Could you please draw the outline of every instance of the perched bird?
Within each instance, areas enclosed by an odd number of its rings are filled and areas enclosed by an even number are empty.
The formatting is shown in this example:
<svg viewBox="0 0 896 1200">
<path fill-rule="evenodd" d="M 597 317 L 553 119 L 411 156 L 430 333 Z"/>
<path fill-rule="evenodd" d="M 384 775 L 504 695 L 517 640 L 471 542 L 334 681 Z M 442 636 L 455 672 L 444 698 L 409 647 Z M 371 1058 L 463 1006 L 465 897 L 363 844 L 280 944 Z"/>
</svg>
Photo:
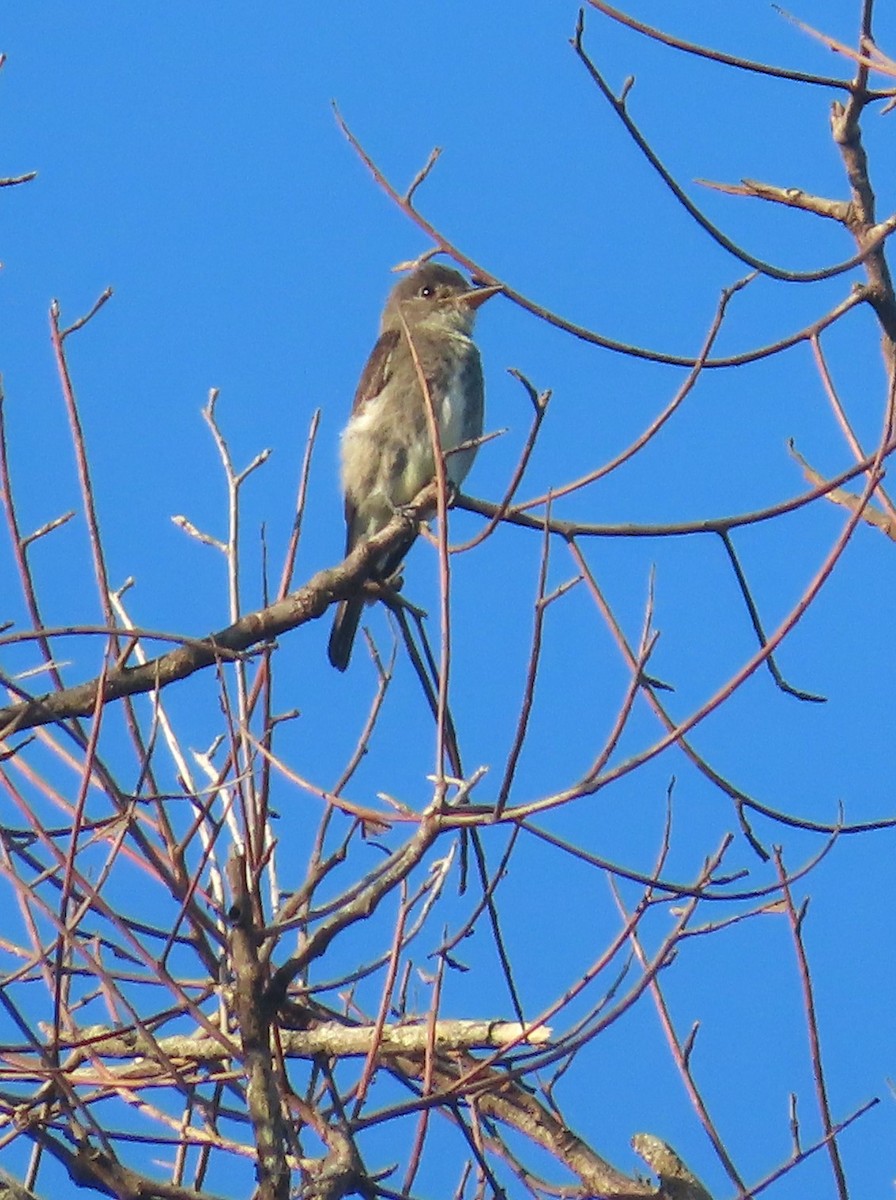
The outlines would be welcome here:
<svg viewBox="0 0 896 1200">
<path fill-rule="evenodd" d="M 361 375 L 350 416 L 341 440 L 342 479 L 347 527 L 347 552 L 388 525 L 396 510 L 409 503 L 435 476 L 435 462 L 422 374 L 437 420 L 447 480 L 457 488 L 466 477 L 476 453 L 475 445 L 451 454 L 451 450 L 482 435 L 484 414 L 484 386 L 479 353 L 471 338 L 477 307 L 501 289 L 494 287 L 473 288 L 458 271 L 429 261 L 398 282 L 390 294 L 382 316 L 379 337 Z M 340 602 L 327 648 L 331 664 L 343 672 L 348 665 L 365 598 L 358 596 Z M 413 537 L 376 565 L 375 578 L 385 580 L 395 571 L 410 547 Z"/>
</svg>

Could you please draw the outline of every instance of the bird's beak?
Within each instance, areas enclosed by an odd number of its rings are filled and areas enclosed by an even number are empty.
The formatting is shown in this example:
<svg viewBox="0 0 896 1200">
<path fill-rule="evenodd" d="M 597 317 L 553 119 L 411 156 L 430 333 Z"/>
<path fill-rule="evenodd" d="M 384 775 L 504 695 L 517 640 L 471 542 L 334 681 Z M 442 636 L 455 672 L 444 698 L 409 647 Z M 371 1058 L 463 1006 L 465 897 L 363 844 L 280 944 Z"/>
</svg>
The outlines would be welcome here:
<svg viewBox="0 0 896 1200">
<path fill-rule="evenodd" d="M 493 296 L 503 291 L 501 286 L 476 287 L 457 297 L 459 303 L 465 307 L 474 311 Z"/>
</svg>

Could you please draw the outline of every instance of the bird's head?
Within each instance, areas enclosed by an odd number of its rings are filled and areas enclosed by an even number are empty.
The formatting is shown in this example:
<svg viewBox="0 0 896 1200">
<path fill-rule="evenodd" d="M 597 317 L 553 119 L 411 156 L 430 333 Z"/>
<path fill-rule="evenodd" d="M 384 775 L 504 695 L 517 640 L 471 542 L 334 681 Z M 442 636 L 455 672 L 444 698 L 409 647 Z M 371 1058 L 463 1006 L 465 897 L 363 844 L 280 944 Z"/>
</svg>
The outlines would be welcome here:
<svg viewBox="0 0 896 1200">
<path fill-rule="evenodd" d="M 478 307 L 502 289 L 498 287 L 474 287 L 459 272 L 440 263 L 427 262 L 396 283 L 390 295 L 383 315 L 382 330 L 401 328 L 402 318 L 409 328 L 422 327 L 470 336 Z"/>
</svg>

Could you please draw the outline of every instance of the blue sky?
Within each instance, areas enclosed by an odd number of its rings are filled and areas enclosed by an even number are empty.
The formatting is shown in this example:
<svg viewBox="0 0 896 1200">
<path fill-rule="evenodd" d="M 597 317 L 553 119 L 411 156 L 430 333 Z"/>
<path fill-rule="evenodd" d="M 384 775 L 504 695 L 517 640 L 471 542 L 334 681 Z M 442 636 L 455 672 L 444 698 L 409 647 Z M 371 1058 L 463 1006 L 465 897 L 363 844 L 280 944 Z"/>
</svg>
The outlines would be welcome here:
<svg viewBox="0 0 896 1200">
<path fill-rule="evenodd" d="M 222 471 L 200 414 L 210 387 L 221 388 L 218 415 L 239 466 L 269 446 L 273 457 L 245 487 L 245 609 L 261 603 L 259 529 L 264 524 L 274 576 L 291 526 L 298 472 L 313 411 L 322 410 L 297 580 L 339 560 L 344 535 L 336 472 L 338 436 L 396 264 L 427 249 L 424 237 L 379 191 L 339 131 L 331 103 L 394 182 L 404 188 L 437 144 L 445 152 L 417 202 L 458 246 L 519 292 L 609 337 L 684 356 L 697 353 L 723 289 L 747 270 L 704 237 L 650 171 L 571 52 L 576 5 L 400 3 L 370 5 L 28 4 L 4 15 L 0 176 L 38 170 L 34 184 L 0 191 L 0 361 L 21 525 L 31 529 L 79 503 L 46 324 L 52 297 L 71 322 L 111 284 L 115 297 L 69 345 L 113 583 L 135 576 L 131 612 L 145 626 L 199 635 L 227 623 L 223 564 L 170 523 L 174 513 L 221 537 L 226 515 Z M 717 769 L 768 806 L 821 821 L 893 816 L 891 640 L 896 574 L 891 543 L 863 527 L 805 619 L 780 648 L 779 666 L 793 685 L 828 696 L 827 705 L 799 705 L 760 671 L 693 735 L 696 746 Z M 703 190 L 693 180 L 753 178 L 841 197 L 846 184 L 827 124 L 832 91 L 739 75 L 651 44 L 588 11 L 585 42 L 615 88 L 636 76 L 628 107 L 667 165 L 714 221 L 752 253 L 792 269 L 811 270 L 849 257 L 854 245 L 834 223 Z M 806 490 L 787 438 L 823 473 L 852 464 L 805 346 L 781 358 L 704 377 L 669 427 L 623 470 L 558 506 L 558 514 L 589 521 L 655 524 L 753 510 Z M 689 945 L 667 980 L 680 1031 L 701 1020 L 698 1072 L 745 1177 L 755 1181 L 788 1155 L 787 1093 L 798 1090 L 809 1142 L 813 1108 L 796 979 L 784 919 L 772 915 Z M 808 932 L 836 1117 L 878 1094 L 884 1102 L 842 1141 L 856 1194 L 879 1195 L 892 1181 L 892 1106 L 884 1084 L 893 1042 L 892 832 L 843 840 L 802 889 L 813 897 Z M 683 373 L 585 346 L 498 298 L 479 317 L 490 428 L 509 432 L 482 450 L 466 485 L 471 494 L 498 500 L 528 428 L 529 400 L 505 369 L 514 367 L 555 396 L 523 493 L 533 497 L 606 461 L 633 440 L 675 393 Z M 668 707 L 679 718 L 699 707 L 756 649 L 720 543 L 709 539 L 609 539 L 587 545 L 588 560 L 631 639 L 639 634 L 651 571 L 656 570 L 656 675 L 676 685 Z M 516 718 L 538 570 L 539 540 L 508 529 L 456 564 L 454 699 L 468 765 L 490 764 L 498 781 Z M 595 1043 L 585 1076 L 564 1082 L 567 1120 L 622 1169 L 634 1168 L 627 1138 L 640 1129 L 666 1136 L 719 1196 L 730 1191 L 673 1073 L 648 1004 Z M 581 586 L 551 613 L 530 746 L 522 759 L 520 800 L 547 794 L 577 776 L 605 737 L 628 680 L 619 656 Z M 605 857 L 647 871 L 657 848 L 669 778 L 675 775 L 676 832 L 669 872 L 686 882 L 735 821 L 729 803 L 674 752 L 544 824 Z M 602 879 L 525 840 L 506 881 L 506 928 L 534 1012 L 593 959 L 617 920 Z M 284 637 L 278 657 L 280 707 L 303 710 L 280 750 L 302 773 L 331 784 L 361 728 L 375 681 L 362 652 L 344 679 L 327 666 L 325 620 Z M 764 3 L 679 5 L 641 0 L 636 15 L 697 42 L 804 70 L 837 75 L 844 65 Z M 843 526 L 842 510 L 819 504 L 788 519 L 742 530 L 734 539 L 769 631 L 798 599 Z M 422 805 L 432 764 L 432 732 L 406 668 L 401 669 L 378 748 L 357 778 L 353 798 L 369 804 L 383 791 Z M 845 297 L 856 273 L 810 286 L 757 280 L 735 299 L 717 346 L 730 354 L 791 333 Z M 824 341 L 848 410 L 869 449 L 879 429 L 884 388 L 877 333 L 868 313 L 856 312 Z M 98 619 L 83 522 L 78 519 L 36 553 L 48 623 Z M 473 945 L 468 956 L 482 973 L 452 980 L 447 1004 L 454 1015 L 506 1015 L 487 946 Z M 869 112 L 864 128 L 881 218 L 896 206 L 889 156 L 893 119 Z M 190 684 L 170 696 L 191 745 L 206 745 L 221 722 L 213 703 L 197 713 Z M 858 5 L 817 0 L 795 14 L 843 41 L 854 38 Z M 435 556 L 418 546 L 406 574 L 408 595 L 435 613 Z M 760 837 L 783 844 L 791 868 L 820 849 L 818 839 L 760 821 Z M 631 754 L 659 737 L 657 722 L 639 705 L 620 751 Z M 280 838 L 299 864 L 307 851 L 284 794 Z M 740 840 L 731 855 L 756 887 L 772 878 Z M 812 1163 L 774 1194 L 803 1195 L 825 1175 Z M 96 672 L 96 653 L 72 646 L 71 683 Z M 4 559 L 0 618 L 22 616 Z M 560 544 L 552 549 L 550 587 L 576 573 Z M 878 42 L 893 51 L 895 23 L 880 5 Z M 457 537 L 479 529 L 477 518 L 454 514 Z M 381 646 L 390 644 L 383 614 L 368 617 Z"/>
</svg>

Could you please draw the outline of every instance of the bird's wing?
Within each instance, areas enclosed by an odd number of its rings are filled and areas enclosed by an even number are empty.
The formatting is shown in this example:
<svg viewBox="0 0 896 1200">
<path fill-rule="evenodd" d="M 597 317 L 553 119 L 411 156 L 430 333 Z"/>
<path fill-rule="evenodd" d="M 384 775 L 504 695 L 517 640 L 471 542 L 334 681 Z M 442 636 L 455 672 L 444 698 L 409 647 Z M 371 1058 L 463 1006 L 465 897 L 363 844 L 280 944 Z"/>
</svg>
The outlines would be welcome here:
<svg viewBox="0 0 896 1200">
<path fill-rule="evenodd" d="M 391 377 L 393 354 L 400 337 L 400 331 L 396 329 L 388 329 L 380 335 L 363 369 L 352 403 L 352 416 L 358 414 L 368 402 L 376 398 L 382 391 Z M 355 528 L 355 507 L 346 495 L 345 502 L 346 536 L 346 553 L 350 552 L 356 543 L 358 532 Z"/>
<path fill-rule="evenodd" d="M 391 366 L 393 353 L 400 336 L 399 329 L 389 329 L 380 335 L 364 367 L 357 387 L 352 406 L 352 415 L 357 414 L 368 401 L 380 394 L 391 376 Z"/>
</svg>

